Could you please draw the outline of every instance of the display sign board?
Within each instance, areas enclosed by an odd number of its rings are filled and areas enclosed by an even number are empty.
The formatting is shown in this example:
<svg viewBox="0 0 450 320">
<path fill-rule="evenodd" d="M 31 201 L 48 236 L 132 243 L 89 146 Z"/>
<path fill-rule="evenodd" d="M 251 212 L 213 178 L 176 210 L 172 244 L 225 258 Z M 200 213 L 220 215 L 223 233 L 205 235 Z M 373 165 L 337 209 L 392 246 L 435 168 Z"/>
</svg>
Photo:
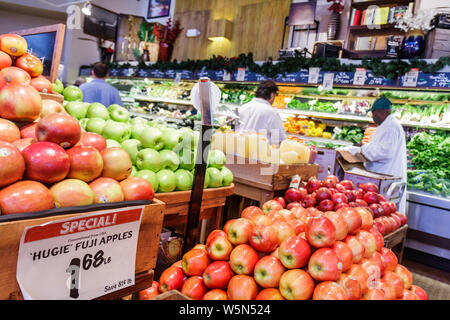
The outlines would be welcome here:
<svg viewBox="0 0 450 320">
<path fill-rule="evenodd" d="M 26 40 L 28 45 L 28 52 L 33 54 L 43 61 L 44 67 L 43 75 L 52 82 L 55 82 L 58 76 L 58 70 L 60 62 L 64 40 L 65 28 L 65 24 L 57 24 L 12 32 L 11 33 L 22 35 Z"/>
<path fill-rule="evenodd" d="M 135 280 L 135 265 L 137 244 L 141 220 L 144 210 L 144 205 L 131 207 L 105 210 L 71 218 L 53 221 L 42 225 L 27 227 L 24 231 L 20 243 L 17 266 L 17 280 L 25 299 L 46 300 L 82 300 L 93 299 L 133 285 Z"/>
</svg>

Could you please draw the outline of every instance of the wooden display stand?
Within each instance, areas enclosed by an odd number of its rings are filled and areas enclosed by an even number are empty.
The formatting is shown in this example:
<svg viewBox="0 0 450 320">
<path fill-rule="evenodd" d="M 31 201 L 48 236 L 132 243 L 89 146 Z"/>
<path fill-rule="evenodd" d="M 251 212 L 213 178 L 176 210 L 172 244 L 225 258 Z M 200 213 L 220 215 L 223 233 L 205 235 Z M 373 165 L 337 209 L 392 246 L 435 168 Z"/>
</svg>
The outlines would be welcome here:
<svg viewBox="0 0 450 320">
<path fill-rule="evenodd" d="M 134 285 L 98 298 L 96 299 L 105 300 L 118 299 L 129 294 L 151 287 L 153 279 L 153 270 L 156 266 L 156 262 L 158 249 L 164 216 L 165 203 L 155 199 L 153 203 L 145 206 L 143 215 L 141 221 L 137 246 L 135 270 L 136 275 Z M 0 300 L 17 299 L 23 299 L 16 276 L 18 253 L 21 238 L 25 228 L 29 226 L 41 225 L 48 222 L 80 216 L 95 212 L 78 213 L 31 219 L 0 223 L 0 233 L 2 236 L 2 240 L 0 244 L 0 252 L 9 254 L 3 254 L 0 260 Z M 124 203 L 123 207 L 128 206 Z"/>
<path fill-rule="evenodd" d="M 408 226 L 409 225 L 405 224 L 398 229 L 385 236 L 384 237 L 384 246 L 389 249 L 390 249 L 395 252 L 398 258 L 398 261 L 401 265 L 404 249 L 404 248 Z"/>
<path fill-rule="evenodd" d="M 244 198 L 259 201 L 260 205 L 280 194 L 289 187 L 292 176 L 299 175 L 302 180 L 307 180 L 311 177 L 318 175 L 319 166 L 315 164 L 278 165 L 274 165 L 253 161 L 236 156 L 227 154 L 227 168 L 231 170 L 234 176 L 235 194 Z M 246 206 L 244 199 L 240 199 L 239 212 Z"/>
<path fill-rule="evenodd" d="M 162 193 L 154 195 L 156 198 L 166 204 L 164 212 L 164 227 L 168 227 L 185 226 L 187 222 L 187 217 L 189 209 L 189 204 L 191 197 L 191 191 L 177 191 L 179 192 Z M 227 187 L 206 189 L 204 190 L 201 211 L 200 220 L 207 220 L 211 219 L 212 223 L 211 228 L 220 228 L 222 216 L 222 208 L 225 204 L 226 198 L 234 193 L 234 184 Z"/>
</svg>

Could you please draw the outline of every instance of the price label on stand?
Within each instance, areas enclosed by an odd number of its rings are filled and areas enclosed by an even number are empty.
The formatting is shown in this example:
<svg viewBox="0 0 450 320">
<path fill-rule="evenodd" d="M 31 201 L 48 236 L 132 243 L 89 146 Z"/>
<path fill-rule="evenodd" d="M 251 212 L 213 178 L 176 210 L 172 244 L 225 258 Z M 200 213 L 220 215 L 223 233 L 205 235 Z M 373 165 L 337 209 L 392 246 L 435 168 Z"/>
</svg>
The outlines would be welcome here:
<svg viewBox="0 0 450 320">
<path fill-rule="evenodd" d="M 333 89 L 334 77 L 334 73 L 325 73 L 323 79 L 323 83 L 322 85 L 324 90 L 331 90 Z"/>
<path fill-rule="evenodd" d="M 223 81 L 231 81 L 231 73 L 225 70 L 223 72 Z M 245 79 L 245 74 L 244 77 Z"/>
<path fill-rule="evenodd" d="M 135 284 L 135 266 L 137 242 L 144 205 L 125 208 L 106 210 L 26 228 L 22 236 L 19 249 L 17 268 L 17 280 L 25 299 L 48 300 L 82 300 L 93 299 Z"/>
<path fill-rule="evenodd" d="M 180 83 L 182 76 L 183 75 L 179 72 L 177 72 L 174 80 L 174 84 L 178 85 Z"/>
<path fill-rule="evenodd" d="M 355 72 L 353 81 L 353 85 L 364 85 L 366 80 L 366 76 L 367 70 L 364 68 L 356 68 L 356 72 Z"/>
<path fill-rule="evenodd" d="M 412 68 L 409 72 L 405 74 L 402 86 L 412 87 L 416 87 L 417 85 L 418 78 L 419 74 L 419 69 L 417 68 Z"/>
<path fill-rule="evenodd" d="M 317 84 L 318 83 L 320 68 L 315 67 L 311 67 L 310 69 L 309 67 L 308 82 L 308 83 L 315 84 Z"/>
<path fill-rule="evenodd" d="M 237 73 L 236 80 L 239 81 L 245 81 L 246 69 L 244 68 L 238 68 Z"/>
</svg>

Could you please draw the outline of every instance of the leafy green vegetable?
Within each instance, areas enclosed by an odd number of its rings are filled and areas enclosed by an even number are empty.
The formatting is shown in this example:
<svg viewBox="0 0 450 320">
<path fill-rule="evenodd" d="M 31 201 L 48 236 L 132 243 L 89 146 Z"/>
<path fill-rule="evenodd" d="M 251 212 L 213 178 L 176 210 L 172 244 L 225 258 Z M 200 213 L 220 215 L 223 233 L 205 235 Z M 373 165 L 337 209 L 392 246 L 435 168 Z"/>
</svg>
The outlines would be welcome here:
<svg viewBox="0 0 450 320">
<path fill-rule="evenodd" d="M 355 126 L 344 126 L 341 131 L 336 137 L 336 139 L 342 140 L 349 141 L 355 144 L 361 143 L 364 137 L 364 132 L 362 128 Z"/>
</svg>

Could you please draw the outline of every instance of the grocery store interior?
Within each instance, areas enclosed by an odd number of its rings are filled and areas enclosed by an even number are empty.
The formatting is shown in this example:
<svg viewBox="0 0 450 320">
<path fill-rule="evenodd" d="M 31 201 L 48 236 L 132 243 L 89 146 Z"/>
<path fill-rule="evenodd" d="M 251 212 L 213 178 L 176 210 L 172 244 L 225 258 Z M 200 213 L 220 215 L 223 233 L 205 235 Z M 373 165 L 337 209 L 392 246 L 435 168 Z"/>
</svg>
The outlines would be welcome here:
<svg viewBox="0 0 450 320">
<path fill-rule="evenodd" d="M 142 300 L 450 300 L 450 1 L 444 0 L 4 0 L 0 0 L 0 232 L 7 240 L 0 245 L 0 256 L 9 251 L 8 259 L 0 259 L 0 300 L 88 300 L 93 299 Z M 53 290 L 42 290 L 44 281 L 51 284 Z"/>
</svg>

